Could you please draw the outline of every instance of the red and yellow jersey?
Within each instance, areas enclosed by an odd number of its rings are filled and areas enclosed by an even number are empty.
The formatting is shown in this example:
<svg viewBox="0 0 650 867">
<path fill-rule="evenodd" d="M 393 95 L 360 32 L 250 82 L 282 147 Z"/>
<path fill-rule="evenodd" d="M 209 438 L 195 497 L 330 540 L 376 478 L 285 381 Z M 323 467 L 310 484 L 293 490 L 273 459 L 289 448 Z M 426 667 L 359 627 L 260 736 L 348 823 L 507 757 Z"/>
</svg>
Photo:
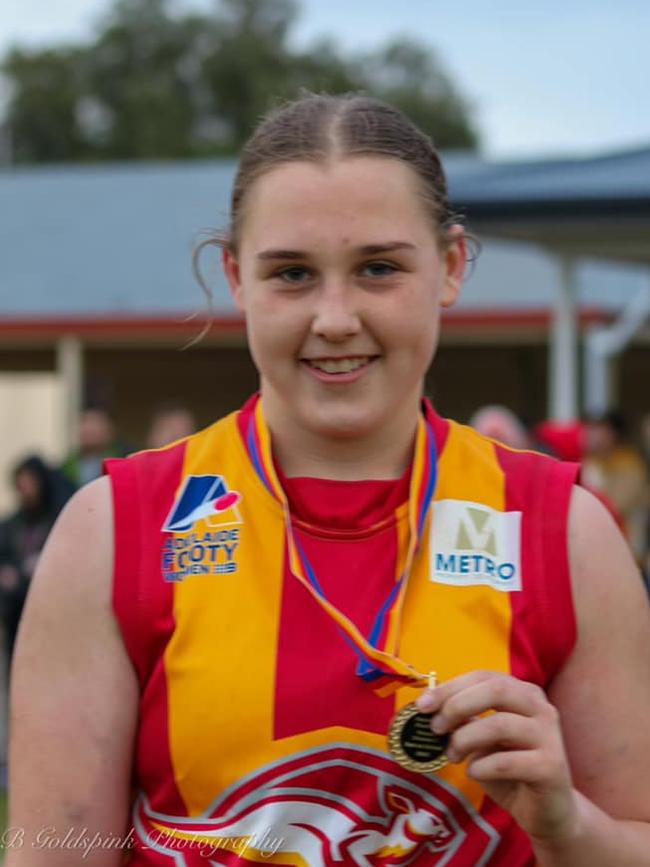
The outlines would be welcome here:
<svg viewBox="0 0 650 867">
<path fill-rule="evenodd" d="M 458 764 L 430 775 L 401 769 L 387 752 L 386 735 L 392 715 L 419 693 L 408 686 L 381 698 L 355 672 L 357 659 L 344 634 L 288 569 L 283 509 L 260 480 L 244 435 L 254 402 L 179 444 L 107 463 L 114 494 L 116 545 L 114 605 L 125 643 L 140 680 L 141 700 L 135 759 L 134 865 L 227 865 L 259 862 L 306 867 L 341 865 L 505 865 L 519 867 L 534 864 L 529 840 L 508 814 L 496 806 Z M 537 454 L 509 450 L 456 423 L 443 420 L 426 406 L 438 451 L 438 476 L 434 499 L 408 584 L 399 629 L 399 656 L 423 672 L 435 670 L 442 681 L 478 668 L 503 671 L 545 687 L 564 662 L 575 641 L 566 538 L 567 512 L 577 468 Z M 398 483 L 291 480 L 287 483 L 296 534 L 330 600 L 367 636 L 378 610 L 402 571 L 408 534 L 407 478 Z"/>
</svg>

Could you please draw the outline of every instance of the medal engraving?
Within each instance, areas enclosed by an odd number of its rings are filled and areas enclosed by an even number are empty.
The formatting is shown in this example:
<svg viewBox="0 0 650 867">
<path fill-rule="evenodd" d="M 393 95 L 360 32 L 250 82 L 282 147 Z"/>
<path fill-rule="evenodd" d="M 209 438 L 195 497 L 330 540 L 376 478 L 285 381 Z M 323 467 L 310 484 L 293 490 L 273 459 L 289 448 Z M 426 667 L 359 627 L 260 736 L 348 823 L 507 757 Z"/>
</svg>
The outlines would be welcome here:
<svg viewBox="0 0 650 867">
<path fill-rule="evenodd" d="M 431 730 L 430 725 L 433 714 L 420 712 L 415 704 L 411 703 L 403 708 L 393 719 L 389 728 L 388 741 L 389 752 L 398 764 L 410 770 L 423 773 L 435 772 L 445 766 L 448 762 L 445 752 L 449 742 L 449 734 L 438 735 Z"/>
</svg>

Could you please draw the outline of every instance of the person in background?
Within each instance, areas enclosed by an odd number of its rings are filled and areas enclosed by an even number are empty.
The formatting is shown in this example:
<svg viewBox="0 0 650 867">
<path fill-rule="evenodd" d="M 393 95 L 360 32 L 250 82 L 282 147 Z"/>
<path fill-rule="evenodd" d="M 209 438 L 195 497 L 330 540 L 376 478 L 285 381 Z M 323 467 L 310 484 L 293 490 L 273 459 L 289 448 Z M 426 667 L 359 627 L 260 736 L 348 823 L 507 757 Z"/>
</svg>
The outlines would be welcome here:
<svg viewBox="0 0 650 867">
<path fill-rule="evenodd" d="M 528 449 L 533 447 L 530 437 L 524 425 L 514 412 L 504 406 L 498 405 L 487 405 L 477 410 L 469 420 L 469 425 L 483 435 L 499 441 L 512 448 L 521 449 Z"/>
<path fill-rule="evenodd" d="M 123 457 L 131 450 L 116 437 L 114 423 L 109 413 L 104 408 L 92 407 L 84 410 L 80 416 L 78 434 L 78 448 L 68 455 L 61 467 L 62 472 L 76 487 L 80 487 L 101 476 L 104 459 L 110 457 Z"/>
<path fill-rule="evenodd" d="M 583 482 L 602 492 L 614 505 L 622 517 L 627 537 L 638 562 L 643 562 L 646 552 L 646 520 L 648 500 L 648 476 L 641 453 L 628 441 L 626 421 L 618 412 L 610 411 L 601 415 L 589 418 L 586 423 L 585 452 L 582 473 Z"/>
<path fill-rule="evenodd" d="M 505 406 L 499 405 L 487 405 L 476 410 L 467 424 L 478 432 L 513 449 L 535 451 L 564 460 L 569 460 L 576 462 L 579 458 L 565 458 L 545 439 L 537 435 L 538 426 L 529 429 L 517 414 Z"/>
<path fill-rule="evenodd" d="M 189 436 L 197 430 L 196 420 L 190 410 L 182 404 L 168 403 L 160 406 L 153 412 L 146 444 L 146 448 L 153 449 L 161 448 L 171 443 Z"/>
<path fill-rule="evenodd" d="M 542 421 L 532 428 L 532 436 L 542 451 L 546 451 L 561 460 L 581 463 L 584 457 L 586 433 L 585 425 L 583 421 L 579 419 L 568 421 L 559 421 L 554 419 Z"/>
<path fill-rule="evenodd" d="M 4 625 L 7 660 L 11 660 L 17 630 L 30 582 L 39 557 L 51 528 L 62 507 L 73 492 L 73 487 L 39 457 L 34 455 L 20 461 L 13 470 L 13 479 L 17 502 L 16 511 L 0 523 L 0 593 L 2 617 Z"/>
</svg>

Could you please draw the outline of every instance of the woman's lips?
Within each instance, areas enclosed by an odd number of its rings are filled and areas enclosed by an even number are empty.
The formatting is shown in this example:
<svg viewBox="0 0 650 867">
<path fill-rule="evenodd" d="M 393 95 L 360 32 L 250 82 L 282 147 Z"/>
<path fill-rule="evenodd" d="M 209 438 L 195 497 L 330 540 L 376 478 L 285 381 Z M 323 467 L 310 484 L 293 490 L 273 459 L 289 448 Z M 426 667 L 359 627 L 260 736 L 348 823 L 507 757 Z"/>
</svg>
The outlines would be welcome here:
<svg viewBox="0 0 650 867">
<path fill-rule="evenodd" d="M 355 356 L 342 359 L 304 359 L 300 362 L 310 374 L 319 381 L 330 384 L 345 384 L 357 381 L 365 375 L 377 359 L 377 356 Z M 351 362 L 361 362 L 351 369 L 343 369 L 349 367 Z M 340 369 L 335 370 L 336 366 Z"/>
</svg>

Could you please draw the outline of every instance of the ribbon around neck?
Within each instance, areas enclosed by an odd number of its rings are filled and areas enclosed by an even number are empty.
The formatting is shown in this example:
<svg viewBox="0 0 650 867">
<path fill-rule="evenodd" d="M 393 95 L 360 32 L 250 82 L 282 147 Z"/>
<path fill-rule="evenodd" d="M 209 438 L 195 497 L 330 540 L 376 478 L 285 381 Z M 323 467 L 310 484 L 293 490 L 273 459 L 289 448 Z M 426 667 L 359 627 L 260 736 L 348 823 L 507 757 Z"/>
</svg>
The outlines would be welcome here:
<svg viewBox="0 0 650 867">
<path fill-rule="evenodd" d="M 403 568 L 399 578 L 376 615 L 370 635 L 366 638 L 352 621 L 328 599 L 294 531 L 287 497 L 278 479 L 273 460 L 270 433 L 263 414 L 262 399 L 258 400 L 248 426 L 246 444 L 255 470 L 265 487 L 282 506 L 285 524 L 289 570 L 337 625 L 342 635 L 358 659 L 356 673 L 380 696 L 391 695 L 403 686 L 427 687 L 429 676 L 419 672 L 397 656 L 396 647 L 400 620 L 409 577 L 422 540 L 427 514 L 435 493 L 437 478 L 437 451 L 434 433 L 430 423 L 422 413 L 418 419 L 409 495 L 408 512 L 409 540 Z M 395 646 L 382 649 L 378 646 L 388 622 L 395 627 L 388 630 L 394 637 L 390 643 Z"/>
</svg>

